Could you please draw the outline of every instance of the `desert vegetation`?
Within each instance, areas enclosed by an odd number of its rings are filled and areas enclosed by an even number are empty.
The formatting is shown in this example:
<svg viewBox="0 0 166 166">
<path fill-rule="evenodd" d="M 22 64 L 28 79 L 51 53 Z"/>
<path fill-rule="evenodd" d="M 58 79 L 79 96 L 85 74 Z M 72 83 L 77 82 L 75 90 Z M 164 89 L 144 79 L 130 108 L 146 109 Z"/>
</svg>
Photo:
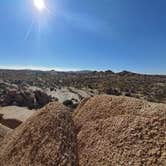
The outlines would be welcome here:
<svg viewBox="0 0 166 166">
<path fill-rule="evenodd" d="M 154 102 L 159 102 L 166 103 L 166 76 L 162 75 L 148 75 L 140 74 L 124 71 L 119 73 L 115 73 L 109 70 L 104 72 L 104 71 L 97 72 L 97 71 L 68 72 L 45 71 L 45 72 L 41 71 L 21 70 L 13 71 L 15 70 L 0 70 L 0 80 L 4 81 L 0 85 L 0 90 L 1 96 L 5 96 L 6 99 L 5 92 L 7 94 L 6 85 L 13 87 L 14 86 L 20 88 L 19 92 L 22 93 L 24 90 L 24 96 L 33 96 L 32 93 L 26 92 L 23 87 L 35 87 L 40 88 L 40 92 L 35 90 L 33 93 L 36 96 L 37 103 L 32 107 L 38 107 L 43 106 L 43 102 L 45 105 L 50 99 L 42 91 L 49 89 L 50 92 L 56 92 L 57 89 L 63 89 L 64 87 L 68 87 L 68 90 L 73 94 L 73 90 L 69 87 L 73 87 L 79 90 L 87 91 L 92 93 L 87 93 L 91 96 L 98 94 L 107 94 L 120 96 L 119 95 L 134 97 Z M 79 100 L 81 100 L 85 97 L 74 91 L 75 95 L 77 93 Z M 41 98 L 47 99 L 41 102 Z M 71 100 L 73 97 L 66 99 L 67 100 Z"/>
</svg>

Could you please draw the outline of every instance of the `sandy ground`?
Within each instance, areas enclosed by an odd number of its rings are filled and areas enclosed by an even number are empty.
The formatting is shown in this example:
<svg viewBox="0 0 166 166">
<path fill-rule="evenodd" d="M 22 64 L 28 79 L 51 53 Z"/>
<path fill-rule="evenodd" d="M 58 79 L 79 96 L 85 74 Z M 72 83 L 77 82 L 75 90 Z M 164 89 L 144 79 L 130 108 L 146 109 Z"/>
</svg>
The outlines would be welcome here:
<svg viewBox="0 0 166 166">
<path fill-rule="evenodd" d="M 1 107 L 0 110 L 0 114 L 3 114 L 3 118 L 6 119 L 18 119 L 16 120 L 24 121 L 32 115 L 35 111 L 36 110 L 30 110 L 27 108 L 20 107 L 16 106 L 8 106 L 6 107 Z"/>
</svg>

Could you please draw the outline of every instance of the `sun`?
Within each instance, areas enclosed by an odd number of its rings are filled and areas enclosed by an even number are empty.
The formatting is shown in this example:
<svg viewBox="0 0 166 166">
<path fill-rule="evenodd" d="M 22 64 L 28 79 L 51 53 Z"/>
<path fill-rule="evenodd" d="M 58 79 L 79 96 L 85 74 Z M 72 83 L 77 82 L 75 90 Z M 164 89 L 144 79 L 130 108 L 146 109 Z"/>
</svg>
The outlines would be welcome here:
<svg viewBox="0 0 166 166">
<path fill-rule="evenodd" d="M 34 1 L 34 5 L 37 9 L 37 10 L 41 11 L 45 9 L 46 8 L 45 1 L 46 0 L 32 0 Z"/>
</svg>

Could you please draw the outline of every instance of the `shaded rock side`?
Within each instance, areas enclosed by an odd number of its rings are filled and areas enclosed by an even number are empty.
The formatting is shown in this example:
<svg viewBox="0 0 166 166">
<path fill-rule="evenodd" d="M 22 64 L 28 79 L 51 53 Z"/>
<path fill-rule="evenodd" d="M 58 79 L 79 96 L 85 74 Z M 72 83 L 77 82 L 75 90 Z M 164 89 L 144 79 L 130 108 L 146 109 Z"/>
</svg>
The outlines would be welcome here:
<svg viewBox="0 0 166 166">
<path fill-rule="evenodd" d="M 4 119 L 2 114 L 0 114 L 0 124 L 1 124 L 9 128 L 14 129 L 19 126 L 22 122 L 20 120 L 14 119 Z"/>
</svg>

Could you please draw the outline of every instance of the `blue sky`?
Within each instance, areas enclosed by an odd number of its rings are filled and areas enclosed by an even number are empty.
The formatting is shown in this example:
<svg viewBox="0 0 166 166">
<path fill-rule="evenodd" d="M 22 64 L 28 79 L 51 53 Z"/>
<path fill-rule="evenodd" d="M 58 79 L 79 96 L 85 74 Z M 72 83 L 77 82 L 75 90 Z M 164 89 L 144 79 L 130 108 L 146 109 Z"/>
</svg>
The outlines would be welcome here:
<svg viewBox="0 0 166 166">
<path fill-rule="evenodd" d="M 33 6 L 33 0 L 0 0 L 0 68 L 32 68 L 36 69 L 40 68 L 45 69 L 78 70 L 92 69 L 103 70 L 110 69 L 115 71 L 127 70 L 144 73 L 157 73 L 166 74 L 166 0 L 45 0 L 47 5 L 48 9 L 40 12 Z"/>
</svg>

